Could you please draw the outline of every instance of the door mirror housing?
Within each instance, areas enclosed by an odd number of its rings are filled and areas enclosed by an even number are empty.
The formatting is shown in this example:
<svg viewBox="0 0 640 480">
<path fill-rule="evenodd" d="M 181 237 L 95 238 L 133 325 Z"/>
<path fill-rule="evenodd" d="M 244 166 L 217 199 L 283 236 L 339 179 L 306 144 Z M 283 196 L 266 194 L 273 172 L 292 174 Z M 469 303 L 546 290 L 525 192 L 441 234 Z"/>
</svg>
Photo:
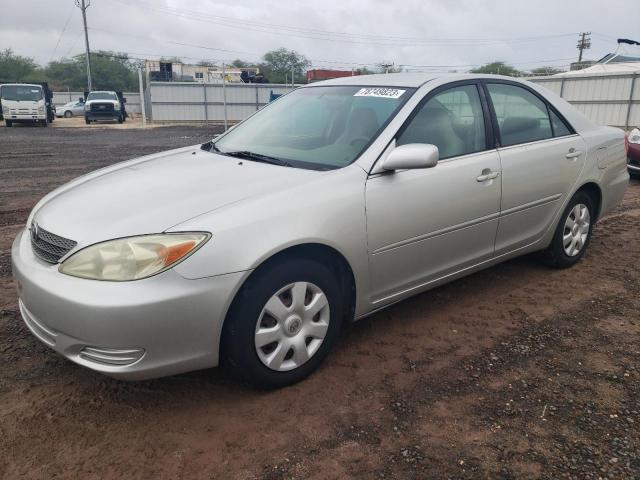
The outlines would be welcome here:
<svg viewBox="0 0 640 480">
<path fill-rule="evenodd" d="M 413 143 L 399 146 L 392 150 L 382 163 L 382 168 L 389 171 L 409 169 L 414 169 L 431 168 L 437 165 L 439 158 L 439 151 L 437 146 L 430 144 Z"/>
<path fill-rule="evenodd" d="M 83 97 L 79 97 L 78 101 L 81 105 L 82 104 L 85 102 Z"/>
</svg>

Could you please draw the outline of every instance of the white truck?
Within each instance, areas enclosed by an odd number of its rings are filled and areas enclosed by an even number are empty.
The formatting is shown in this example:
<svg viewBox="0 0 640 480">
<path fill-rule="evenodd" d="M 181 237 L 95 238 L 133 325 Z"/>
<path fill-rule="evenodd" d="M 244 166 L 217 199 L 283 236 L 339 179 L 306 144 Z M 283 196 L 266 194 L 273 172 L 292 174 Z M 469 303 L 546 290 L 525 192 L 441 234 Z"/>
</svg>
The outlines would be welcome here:
<svg viewBox="0 0 640 480">
<path fill-rule="evenodd" d="M 38 124 L 46 127 L 51 120 L 49 112 L 49 107 L 47 99 L 47 95 L 43 86 L 36 84 L 4 84 L 0 85 L 0 103 L 2 107 L 2 113 L 6 126 L 10 127 L 15 123 L 29 123 Z"/>
</svg>

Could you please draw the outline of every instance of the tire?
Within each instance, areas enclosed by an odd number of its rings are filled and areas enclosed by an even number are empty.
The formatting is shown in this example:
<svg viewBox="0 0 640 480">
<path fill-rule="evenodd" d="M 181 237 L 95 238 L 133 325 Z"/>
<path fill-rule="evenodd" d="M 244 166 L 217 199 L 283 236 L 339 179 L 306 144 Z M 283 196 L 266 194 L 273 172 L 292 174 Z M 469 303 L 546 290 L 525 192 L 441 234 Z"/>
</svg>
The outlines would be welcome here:
<svg viewBox="0 0 640 480">
<path fill-rule="evenodd" d="M 86 116 L 85 118 L 85 122 L 86 124 L 90 124 L 91 123 L 91 119 L 90 121 Z"/>
<path fill-rule="evenodd" d="M 48 127 L 48 122 L 47 120 L 43 120 L 42 122 L 41 120 L 41 125 L 44 129 L 44 127 Z"/>
<path fill-rule="evenodd" d="M 9 120 L 5 120 L 5 126 L 7 127 L 11 127 L 13 126 L 13 122 Z"/>
<path fill-rule="evenodd" d="M 595 212 L 593 200 L 585 191 L 578 191 L 571 199 L 562 214 L 550 245 L 542 253 L 543 261 L 553 268 L 568 268 L 576 264 L 583 256 L 590 242 L 595 218 Z M 579 218 L 573 231 L 569 226 L 571 218 Z M 585 208 L 587 212 L 586 225 L 581 217 Z"/>
<path fill-rule="evenodd" d="M 336 342 L 345 312 L 345 301 L 339 287 L 340 283 L 329 267 L 314 260 L 293 258 L 268 266 L 256 272 L 238 292 L 225 321 L 223 332 L 223 366 L 230 368 L 246 382 L 258 388 L 266 389 L 281 388 L 301 381 L 318 368 Z M 307 310 L 315 301 L 321 307 L 314 317 Z M 267 311 L 267 301 L 272 305 L 272 311 L 279 311 L 280 315 L 270 315 Z M 279 338 L 274 342 L 266 343 L 274 335 Z M 270 336 L 258 336 L 258 329 Z M 303 299 L 302 305 L 295 298 Z M 266 365 L 271 357 L 271 366 Z M 325 304 L 322 300 L 324 294 Z"/>
<path fill-rule="evenodd" d="M 73 116 L 71 111 L 65 111 L 64 114 L 64 118 L 71 118 Z"/>
<path fill-rule="evenodd" d="M 124 122 L 122 121 L 124 121 L 122 116 L 121 115 L 117 118 L 117 122 L 121 124 Z"/>
</svg>

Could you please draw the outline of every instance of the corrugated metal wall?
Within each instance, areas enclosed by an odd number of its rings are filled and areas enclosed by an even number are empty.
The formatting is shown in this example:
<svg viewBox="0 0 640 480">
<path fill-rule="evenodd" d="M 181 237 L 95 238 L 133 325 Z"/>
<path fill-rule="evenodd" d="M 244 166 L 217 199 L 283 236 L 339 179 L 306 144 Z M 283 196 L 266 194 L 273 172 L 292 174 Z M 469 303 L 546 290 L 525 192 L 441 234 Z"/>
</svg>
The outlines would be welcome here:
<svg viewBox="0 0 640 480">
<path fill-rule="evenodd" d="M 84 96 L 84 92 L 78 91 L 71 91 L 69 92 L 53 92 L 53 102 L 56 107 L 60 107 L 69 102 L 79 100 L 77 99 Z M 123 95 L 126 100 L 125 108 L 128 113 L 141 114 L 141 106 L 139 93 L 130 92 L 128 93 L 123 93 Z"/>
<path fill-rule="evenodd" d="M 595 123 L 626 128 L 640 125 L 640 81 L 637 74 L 619 74 L 572 77 L 538 77 L 531 80 L 555 92 L 581 111 Z M 149 89 L 151 104 L 151 120 L 165 122 L 177 121 L 198 122 L 224 122 L 223 88 L 221 84 L 181 83 L 183 82 L 151 82 Z M 227 119 L 230 123 L 240 121 L 268 103 L 270 93 L 281 94 L 290 91 L 292 87 L 279 84 L 226 84 Z M 137 96 L 137 104 L 139 112 L 139 96 L 135 94 L 128 94 Z"/>
<path fill-rule="evenodd" d="M 530 81 L 540 84 L 556 93 L 580 110 L 589 118 L 597 124 L 615 126 L 625 128 L 640 126 L 640 82 L 638 74 L 599 74 L 601 75 L 534 78 Z"/>
<path fill-rule="evenodd" d="M 171 121 L 224 122 L 224 103 L 223 86 L 219 84 L 187 83 L 176 82 L 150 82 L 151 116 L 152 121 Z M 279 84 L 225 84 L 225 88 L 228 122 L 236 122 L 242 120 L 269 102 L 270 94 L 283 94 L 291 90 L 291 86 L 287 86 Z"/>
</svg>

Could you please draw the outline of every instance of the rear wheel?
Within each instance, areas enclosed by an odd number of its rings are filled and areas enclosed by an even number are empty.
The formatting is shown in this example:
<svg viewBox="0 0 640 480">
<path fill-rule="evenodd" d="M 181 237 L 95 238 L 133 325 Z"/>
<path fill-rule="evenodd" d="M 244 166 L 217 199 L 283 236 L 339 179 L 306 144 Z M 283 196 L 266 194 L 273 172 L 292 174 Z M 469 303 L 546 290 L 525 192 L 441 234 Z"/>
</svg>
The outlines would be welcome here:
<svg viewBox="0 0 640 480">
<path fill-rule="evenodd" d="M 552 241 L 548 248 L 543 252 L 543 257 L 547 264 L 556 268 L 568 268 L 577 263 L 584 254 L 590 241 L 595 220 L 593 199 L 584 191 L 579 191 L 572 198 L 565 209 L 558 224 Z"/>
<path fill-rule="evenodd" d="M 72 116 L 72 112 L 70 111 L 65 111 L 64 113 L 64 117 L 67 118 L 73 117 Z"/>
<path fill-rule="evenodd" d="M 260 388 L 280 388 L 302 380 L 316 369 L 327 355 L 335 343 L 340 330 L 344 312 L 344 302 L 334 274 L 327 266 L 312 260 L 302 259 L 291 259 L 269 267 L 256 273 L 239 292 L 225 322 L 223 339 L 225 352 L 225 364 L 235 370 L 245 381 Z"/>
</svg>

